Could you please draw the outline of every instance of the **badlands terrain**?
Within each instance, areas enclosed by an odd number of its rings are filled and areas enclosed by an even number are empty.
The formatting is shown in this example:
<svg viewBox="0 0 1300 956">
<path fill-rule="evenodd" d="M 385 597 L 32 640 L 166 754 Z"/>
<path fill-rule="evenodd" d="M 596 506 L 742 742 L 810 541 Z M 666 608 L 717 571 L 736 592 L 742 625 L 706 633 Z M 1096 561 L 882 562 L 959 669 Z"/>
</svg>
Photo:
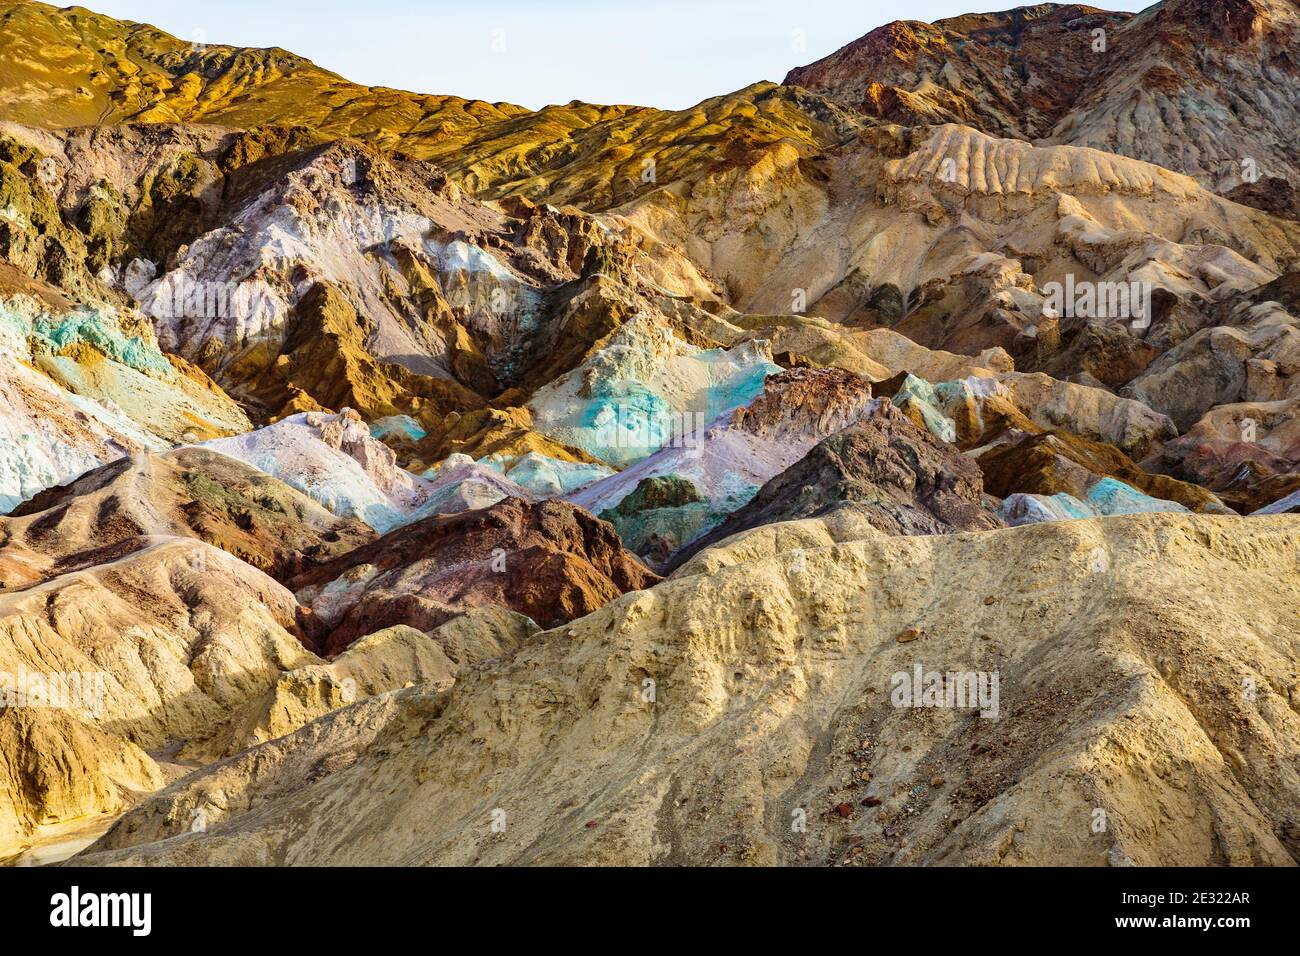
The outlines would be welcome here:
<svg viewBox="0 0 1300 956">
<path fill-rule="evenodd" d="M 881 27 L 823 59 L 680 111 L 574 102 L 538 109 L 356 85 L 286 50 L 201 46 L 84 9 L 0 0 L 0 861 L 89 865 L 1295 865 L 1300 859 L 1300 11 L 1295 0 L 1167 0 L 1136 14 L 1052 4 Z"/>
</svg>

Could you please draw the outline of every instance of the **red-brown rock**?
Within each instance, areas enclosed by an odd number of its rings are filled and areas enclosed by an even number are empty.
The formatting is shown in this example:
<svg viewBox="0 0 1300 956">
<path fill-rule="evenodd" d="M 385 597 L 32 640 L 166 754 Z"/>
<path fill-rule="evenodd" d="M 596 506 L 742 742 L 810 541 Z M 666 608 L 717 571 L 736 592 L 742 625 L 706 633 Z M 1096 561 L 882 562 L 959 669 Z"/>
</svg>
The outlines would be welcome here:
<svg viewBox="0 0 1300 956">
<path fill-rule="evenodd" d="M 374 542 L 295 579 L 291 585 L 329 631 L 324 651 L 334 655 L 361 636 L 400 623 L 428 631 L 470 607 L 496 603 L 526 615 L 547 629 L 590 613 L 623 593 L 653 585 L 660 579 L 624 548 L 613 527 L 575 506 L 554 500 L 533 504 L 511 497 L 489 508 L 423 519 L 395 530 Z"/>
</svg>

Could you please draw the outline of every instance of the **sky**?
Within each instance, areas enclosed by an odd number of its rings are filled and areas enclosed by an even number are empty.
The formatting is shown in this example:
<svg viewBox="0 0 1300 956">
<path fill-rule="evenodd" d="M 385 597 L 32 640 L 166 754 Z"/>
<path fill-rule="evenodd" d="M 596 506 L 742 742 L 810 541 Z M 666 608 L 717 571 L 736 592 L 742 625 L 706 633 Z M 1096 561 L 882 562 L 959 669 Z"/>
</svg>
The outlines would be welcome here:
<svg viewBox="0 0 1300 956">
<path fill-rule="evenodd" d="M 281 46 L 360 84 L 515 103 L 532 109 L 576 99 L 605 104 L 635 104 L 678 110 L 760 80 L 781 81 L 790 68 L 819 59 L 880 25 L 901 18 L 930 21 L 967 12 L 1016 6 L 1016 0 L 913 0 L 907 3 L 848 0 L 465 0 L 458 2 L 391 0 L 81 0 L 86 7 L 110 16 L 151 24 L 182 39 L 254 47 Z M 1139 9 L 1139 4 L 1110 3 L 1110 9 Z"/>
</svg>

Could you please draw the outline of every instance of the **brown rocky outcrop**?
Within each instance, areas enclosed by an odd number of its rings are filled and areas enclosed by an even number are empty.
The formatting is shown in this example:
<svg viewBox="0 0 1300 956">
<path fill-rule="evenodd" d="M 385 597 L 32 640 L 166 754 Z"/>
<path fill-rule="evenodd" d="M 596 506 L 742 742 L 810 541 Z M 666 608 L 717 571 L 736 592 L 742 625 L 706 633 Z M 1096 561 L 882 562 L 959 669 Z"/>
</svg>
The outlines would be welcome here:
<svg viewBox="0 0 1300 956">
<path fill-rule="evenodd" d="M 730 425 L 758 437 L 774 441 L 805 440 L 808 435 L 827 435 L 857 419 L 868 405 L 872 394 L 871 384 L 858 375 L 840 368 L 808 368 L 796 367 L 767 378 L 762 392 L 748 405 L 735 410 Z"/>
<path fill-rule="evenodd" d="M 1080 5 L 1040 4 L 997 13 L 969 14 L 929 23 L 901 20 L 882 26 L 815 63 L 791 70 L 783 82 L 818 92 L 866 114 L 908 125 L 956 121 L 998 136 L 1104 149 L 1188 173 L 1211 187 L 1230 188 L 1243 181 L 1246 160 L 1265 176 L 1300 181 L 1300 151 L 1292 134 L 1297 118 L 1295 86 L 1300 73 L 1300 17 L 1290 0 L 1169 0 L 1142 17 Z M 1259 91 L 1246 103 L 1236 93 L 1243 88 Z"/>
<path fill-rule="evenodd" d="M 877 414 L 820 442 L 802 459 L 764 485 L 751 502 L 731 514 L 721 525 L 675 554 L 667 567 L 677 568 L 696 553 L 738 533 L 763 525 L 821 515 L 847 501 L 862 506 L 873 526 L 886 533 L 900 535 L 937 534 L 998 528 L 1003 525 L 983 491 L 982 475 L 976 463 L 914 424 L 904 413 L 885 402 Z"/>
<path fill-rule="evenodd" d="M 1276 176 L 1270 176 L 1251 182 L 1244 182 L 1225 193 L 1227 199 L 1259 209 L 1278 217 L 1300 221 L 1300 196 L 1290 181 Z"/>
<path fill-rule="evenodd" d="M 1049 495 L 1065 493 L 1084 500 L 1089 485 L 1099 477 L 1114 477 L 1154 498 L 1179 502 L 1195 512 L 1228 513 L 1223 503 L 1212 493 L 1196 485 L 1144 471 L 1118 448 L 1055 429 L 1044 434 L 1024 436 L 1019 442 L 1003 444 L 978 457 L 987 492 L 1002 498 L 1018 493 Z"/>
<path fill-rule="evenodd" d="M 632 554 L 623 549 L 613 526 L 568 503 L 549 501 L 533 504 L 512 497 L 488 508 L 418 520 L 290 582 L 303 603 L 311 606 L 318 620 L 330 630 L 324 650 L 336 654 L 360 636 L 398 623 L 429 631 L 470 607 L 496 603 L 525 615 L 544 627 L 553 627 L 587 614 L 627 591 L 648 587 L 659 579 Z"/>
<path fill-rule="evenodd" d="M 1080 5 L 1041 4 L 998 13 L 970 14 L 928 23 L 906 19 L 883 25 L 819 61 L 790 71 L 783 82 L 820 92 L 870 115 L 905 125 L 960 121 L 999 135 L 1046 136 L 1079 95 L 1088 76 L 1100 65 L 1091 50 L 1094 29 L 1115 29 L 1131 15 Z"/>
<path fill-rule="evenodd" d="M 0 550 L 0 563 L 24 553 L 43 576 L 52 576 L 97 563 L 108 548 L 141 546 L 148 535 L 192 537 L 223 550 L 281 581 L 373 540 L 374 532 L 358 520 L 339 518 L 302 493 L 238 460 L 195 446 L 161 454 L 143 453 L 108 464 L 66 485 L 44 491 L 0 522 L 4 545 Z"/>
</svg>

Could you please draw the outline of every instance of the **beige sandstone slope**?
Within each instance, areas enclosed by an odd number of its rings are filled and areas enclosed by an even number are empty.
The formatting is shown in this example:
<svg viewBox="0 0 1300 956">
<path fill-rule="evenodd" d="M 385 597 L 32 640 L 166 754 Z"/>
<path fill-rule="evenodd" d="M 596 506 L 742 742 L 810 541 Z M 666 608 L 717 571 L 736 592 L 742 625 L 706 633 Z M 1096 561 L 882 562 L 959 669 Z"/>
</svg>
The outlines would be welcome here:
<svg viewBox="0 0 1300 956">
<path fill-rule="evenodd" d="M 166 782 L 163 772 L 151 757 L 131 742 L 97 729 L 64 710 L 13 707 L 0 710 L 0 858 L 7 857 L 41 827 L 56 822 L 121 811 L 130 806 L 139 795 L 158 789 Z"/>
<path fill-rule="evenodd" d="M 37 827 L 125 807 L 114 784 L 145 792 L 162 784 L 156 764 L 142 753 L 206 732 L 230 708 L 272 684 L 280 672 L 316 660 L 292 634 L 296 607 L 290 594 L 264 574 L 210 546 L 188 539 L 159 537 L 128 544 L 125 556 L 106 555 L 103 563 L 93 569 L 73 572 L 20 591 L 0 594 L 0 674 L 76 674 L 87 685 L 103 681 L 99 708 L 17 708 L 18 715 L 36 709 L 34 718 L 11 717 L 0 760 L 14 769 L 0 799 L 0 856 L 22 847 Z M 11 721 L 27 719 L 31 728 L 23 732 Z"/>
<path fill-rule="evenodd" d="M 421 632 L 377 634 L 362 640 L 353 655 L 329 665 L 303 647 L 297 622 L 300 610 L 291 593 L 259 570 L 218 549 L 192 539 L 156 536 L 129 540 L 103 554 L 101 563 L 18 591 L 0 593 L 0 675 L 9 675 L 6 691 L 21 674 L 76 675 L 87 692 L 73 707 L 23 707 L 0 709 L 0 858 L 23 847 L 39 827 L 126 808 L 138 795 L 163 785 L 160 769 L 151 757 L 189 742 L 181 757 L 192 764 L 231 753 L 287 732 L 345 702 L 342 683 L 350 676 L 352 700 L 416 681 L 447 676 L 448 654 Z M 512 635 L 511 626 L 500 624 L 498 632 Z M 100 698 L 88 689 L 102 686 Z"/>
<path fill-rule="evenodd" d="M 278 672 L 314 660 L 295 635 L 297 606 L 290 592 L 259 571 L 217 549 L 191 539 L 159 537 L 125 543 L 122 556 L 109 554 L 95 568 L 68 573 L 36 586 L 0 595 L 0 670 L 15 674 L 22 666 L 31 671 L 107 672 L 107 691 L 97 725 L 150 748 L 191 735 L 215 721 L 230 706 L 264 689 Z"/>
<path fill-rule="evenodd" d="M 171 786 L 127 815 L 76 862 L 91 864 L 657 863 L 1294 864 L 1300 849 L 1296 809 L 1300 791 L 1300 585 L 1295 518 L 1242 520 L 1162 514 L 1055 523 L 989 533 L 903 538 L 873 536 L 849 509 L 823 519 L 761 528 L 701 555 L 663 585 L 625 596 L 586 618 L 533 639 L 504 661 L 463 672 L 449 693 L 421 686 L 366 701 Z M 894 708 L 890 676 L 920 663 L 928 670 L 999 672 L 999 716 L 983 720 L 968 710 Z M 199 807 L 216 808 L 207 834 L 187 834 L 185 823 Z"/>
<path fill-rule="evenodd" d="M 272 688 L 236 708 L 209 737 L 186 746 L 181 756 L 201 761 L 222 759 L 290 733 L 321 716 L 362 699 L 415 683 L 443 689 L 451 685 L 460 667 L 504 655 L 539 629 L 530 619 L 494 604 L 472 609 L 429 634 L 405 625 L 395 625 L 361 638 L 328 663 L 313 663 L 279 675 Z"/>
<path fill-rule="evenodd" d="M 1051 282 L 1144 281 L 1182 302 L 1203 304 L 1269 281 L 1300 262 L 1300 226 L 1216 196 L 1191 178 L 1130 158 L 1078 147 L 1042 147 L 986 135 L 965 125 L 882 127 L 865 130 L 853 140 L 810 157 L 773 155 L 772 161 L 708 171 L 689 184 L 647 194 L 615 211 L 666 247 L 679 247 L 728 290 L 727 302 L 744 313 L 775 314 L 802 311 L 845 323 L 890 326 L 921 345 L 974 355 L 996 346 L 1008 349 L 1037 328 Z"/>
</svg>

